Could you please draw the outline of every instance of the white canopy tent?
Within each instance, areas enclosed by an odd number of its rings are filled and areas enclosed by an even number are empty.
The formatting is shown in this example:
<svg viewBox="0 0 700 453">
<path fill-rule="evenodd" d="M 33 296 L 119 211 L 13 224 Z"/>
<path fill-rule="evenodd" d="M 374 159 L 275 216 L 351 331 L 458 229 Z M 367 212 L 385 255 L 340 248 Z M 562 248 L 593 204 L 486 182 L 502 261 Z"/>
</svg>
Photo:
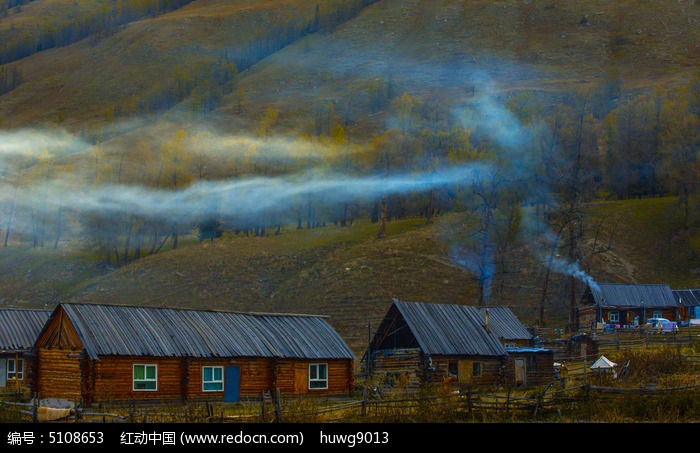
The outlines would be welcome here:
<svg viewBox="0 0 700 453">
<path fill-rule="evenodd" d="M 590 367 L 592 370 L 596 370 L 601 379 L 604 373 L 609 373 L 612 375 L 613 379 L 617 378 L 617 373 L 614 369 L 617 367 L 617 363 L 611 361 L 602 354 Z"/>
<path fill-rule="evenodd" d="M 617 365 L 617 363 L 611 361 L 603 355 L 595 361 L 590 367 L 592 369 L 604 370 L 607 369 L 614 369 Z"/>
</svg>

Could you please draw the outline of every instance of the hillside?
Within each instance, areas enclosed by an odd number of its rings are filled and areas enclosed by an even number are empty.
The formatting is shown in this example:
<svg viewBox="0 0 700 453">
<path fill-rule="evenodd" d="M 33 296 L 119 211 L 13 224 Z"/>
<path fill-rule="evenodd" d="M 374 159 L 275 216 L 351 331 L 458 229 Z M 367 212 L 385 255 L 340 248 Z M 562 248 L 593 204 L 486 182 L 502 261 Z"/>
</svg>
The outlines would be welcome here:
<svg viewBox="0 0 700 453">
<path fill-rule="evenodd" d="M 398 122 L 395 100 L 405 93 L 437 127 L 455 128 L 469 101 L 486 92 L 501 102 L 513 93 L 536 93 L 551 110 L 572 93 L 600 91 L 619 84 L 626 94 L 686 84 L 700 66 L 700 2 L 515 1 L 335 0 L 317 3 L 299 0 L 171 2 L 172 10 L 120 19 L 106 33 L 92 32 L 71 44 L 36 49 L 2 67 L 21 75 L 21 82 L 0 96 L 0 139 L 8 143 L 27 130 L 29 149 L 3 148 L 0 228 L 13 231 L 8 246 L 0 251 L 0 300 L 4 305 L 42 307 L 66 300 L 260 311 L 308 312 L 326 315 L 359 356 L 372 326 L 376 326 L 392 299 L 472 303 L 478 300 L 477 277 L 451 259 L 450 249 L 466 226 L 460 212 L 441 212 L 433 225 L 414 214 L 390 221 L 387 238 L 377 239 L 377 224 L 368 221 L 370 208 L 364 206 L 351 226 L 341 227 L 329 222 L 298 230 L 292 223 L 269 225 L 265 237 L 229 229 L 218 240 L 198 242 L 192 224 L 178 232 L 179 244 L 143 257 L 152 228 L 153 246 L 173 235 L 160 217 L 154 221 L 138 209 L 160 210 L 157 195 L 193 182 L 244 182 L 249 175 L 263 175 L 272 187 L 289 181 L 272 178 L 311 163 L 331 161 L 330 124 L 342 124 L 347 152 L 361 157 L 353 165 L 363 169 L 362 153 Z M 583 249 L 610 240 L 611 251 L 583 258 L 583 268 L 596 280 L 669 283 L 674 287 L 694 287 L 700 272 L 698 234 L 680 219 L 676 196 L 609 201 L 603 196 L 586 211 Z M 535 323 L 546 270 L 540 258 L 532 257 L 529 236 L 514 241 L 492 283 L 489 304 L 511 306 L 527 324 Z M 59 1 L 35 0 L 0 21 L 0 37 L 24 23 L 65 23 Z M 71 211 L 103 202 L 116 187 L 134 197 L 123 202 L 129 208 L 105 222 L 70 219 Z M 547 290 L 545 324 L 562 326 L 567 316 L 567 276 L 556 274 Z M 237 220 L 270 200 L 264 198 L 231 198 L 223 210 Z M 89 244 L 96 230 L 111 238 L 126 236 L 125 265 L 103 259 L 114 252 L 119 260 L 123 242 Z M 14 207 L 18 187 L 29 193 L 22 223 Z M 129 260 L 129 239 L 139 237 L 138 259 Z M 55 244 L 37 240 L 39 229 L 50 231 Z M 51 211 L 36 210 L 41 199 L 48 200 Z M 52 148 L 51 140 L 70 142 L 71 146 Z M 54 177 L 61 185 L 41 185 Z M 90 189 L 104 182 L 104 192 Z M 604 135 L 602 120 L 595 133 Z"/>
<path fill-rule="evenodd" d="M 336 26 L 331 33 L 298 34 L 298 41 L 246 71 L 239 80 L 247 108 L 241 113 L 230 114 L 239 100 L 232 94 L 221 106 L 222 121 L 233 121 L 247 128 L 258 121 L 260 112 L 271 105 L 281 110 L 280 132 L 305 130 L 314 103 L 333 98 L 361 127 L 382 118 L 367 118 L 362 104 L 367 102 L 368 85 L 378 77 L 398 90 L 454 104 L 471 94 L 476 85 L 498 90 L 541 90 L 546 92 L 588 88 L 604 82 L 607 77 L 619 77 L 628 88 L 648 87 L 685 79 L 698 65 L 700 7 L 693 3 L 646 2 L 642 5 L 591 0 L 575 3 L 550 0 L 524 2 L 384 0 L 365 7 L 358 16 Z M 236 62 L 240 70 L 248 69 L 251 44 L 266 40 L 288 26 L 302 30 L 304 23 L 314 21 L 315 3 L 299 1 L 268 1 L 264 2 L 200 0 L 154 17 L 134 20 L 108 36 L 84 39 L 72 45 L 45 50 L 13 63 L 22 74 L 23 84 L 1 98 L 0 115 L 4 128 L 56 123 L 75 131 L 86 131 L 103 121 L 113 121 L 116 113 L 136 114 L 151 111 L 138 103 L 148 103 L 162 91 L 175 91 L 178 81 L 192 79 L 201 68 L 222 59 Z M 29 21 L 34 10 L 39 16 L 43 1 L 37 1 L 7 19 Z M 328 2 L 328 16 L 344 6 L 343 1 Z"/>
<path fill-rule="evenodd" d="M 10 251 L 0 262 L 0 285 L 4 304 L 41 307 L 64 301 L 221 309 L 244 311 L 315 313 L 325 315 L 359 355 L 365 346 L 368 326 L 377 326 L 393 297 L 411 301 L 476 304 L 478 287 L 475 276 L 452 261 L 447 253 L 459 215 L 449 214 L 429 226 L 421 218 L 390 222 L 386 239 L 376 239 L 378 225 L 361 220 L 348 227 L 329 226 L 310 230 L 283 229 L 280 234 L 261 237 L 226 236 L 211 242 L 191 242 L 176 250 L 159 253 L 118 269 L 106 268 L 84 254 Z M 614 234 L 611 251 L 596 256 L 590 267 L 590 273 L 597 281 L 668 283 L 674 288 L 691 287 L 700 271 L 700 260 L 680 243 L 673 241 L 676 226 L 663 220 L 673 217 L 675 199 L 607 203 L 591 209 L 591 219 L 620 217 L 618 231 Z M 527 245 L 521 242 L 509 257 L 512 273 L 496 275 L 489 304 L 510 306 L 529 326 L 536 324 L 545 268 L 528 252 Z M 545 322 L 552 327 L 565 325 L 567 312 L 567 277 L 554 273 L 548 294 Z"/>
</svg>

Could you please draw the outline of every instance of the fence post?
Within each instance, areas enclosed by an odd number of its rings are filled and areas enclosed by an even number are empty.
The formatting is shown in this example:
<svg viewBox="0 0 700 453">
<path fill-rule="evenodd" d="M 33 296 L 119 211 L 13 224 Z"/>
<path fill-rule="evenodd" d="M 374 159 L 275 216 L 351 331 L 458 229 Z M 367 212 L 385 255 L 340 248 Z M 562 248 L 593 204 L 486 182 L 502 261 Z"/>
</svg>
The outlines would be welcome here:
<svg viewBox="0 0 700 453">
<path fill-rule="evenodd" d="M 263 390 L 261 394 L 261 405 L 260 410 L 261 408 L 260 419 L 261 417 L 261 422 L 265 422 L 265 391 Z"/>
<path fill-rule="evenodd" d="M 535 408 L 533 413 L 533 417 L 536 417 L 539 407 L 544 399 L 547 390 L 552 386 L 553 382 L 551 382 L 545 388 L 537 397 Z"/>
<path fill-rule="evenodd" d="M 473 405 L 472 398 L 472 392 L 471 387 L 469 384 L 467 387 L 467 400 L 468 410 L 468 414 L 471 418 L 472 414 Z"/>
<path fill-rule="evenodd" d="M 508 386 L 508 390 L 506 400 L 505 407 L 505 411 L 507 417 L 509 414 L 510 409 L 509 406 L 512 388 L 511 386 Z"/>
<path fill-rule="evenodd" d="M 361 416 L 364 417 L 366 416 L 367 402 L 367 386 L 363 387 L 363 392 L 361 406 Z"/>
<path fill-rule="evenodd" d="M 39 399 L 38 394 L 36 394 L 33 402 L 32 413 L 32 422 L 34 423 L 38 423 L 38 415 Z"/>
<path fill-rule="evenodd" d="M 275 423 L 280 423 L 281 415 L 280 396 L 280 392 L 279 388 L 276 388 L 275 391 L 274 405 L 275 413 Z"/>
</svg>

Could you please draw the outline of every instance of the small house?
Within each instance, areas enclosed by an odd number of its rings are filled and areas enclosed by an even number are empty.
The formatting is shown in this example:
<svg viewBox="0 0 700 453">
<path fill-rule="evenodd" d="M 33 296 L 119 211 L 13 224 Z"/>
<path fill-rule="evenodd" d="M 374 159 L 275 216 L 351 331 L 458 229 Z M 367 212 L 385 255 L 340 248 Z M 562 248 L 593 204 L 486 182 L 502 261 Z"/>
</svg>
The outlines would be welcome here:
<svg viewBox="0 0 700 453">
<path fill-rule="evenodd" d="M 506 307 L 486 311 L 477 307 L 454 304 L 438 304 L 400 301 L 395 298 L 378 328 L 364 357 L 364 361 L 367 374 L 381 377 L 387 385 L 401 385 L 414 388 L 424 383 L 453 383 L 460 386 L 530 385 L 528 366 L 541 367 L 544 376 L 549 369 L 550 381 L 553 376 L 552 355 L 541 348 L 532 347 L 526 351 L 519 349 L 525 346 L 510 345 L 506 348 L 501 338 L 513 336 L 510 341 L 520 337 L 526 329 L 519 327 L 512 332 L 510 327 L 498 324 L 503 319 L 513 320 Z M 509 356 L 508 348 L 512 348 L 513 356 Z M 537 359 L 526 359 L 531 355 Z M 498 314 L 492 317 L 491 311 Z"/>
<path fill-rule="evenodd" d="M 636 327 L 645 323 L 650 318 L 664 318 L 674 321 L 680 321 L 679 305 L 670 287 L 665 284 L 621 284 L 600 283 L 587 285 L 577 311 L 579 329 L 595 328 L 608 325 L 617 328 Z"/>
<path fill-rule="evenodd" d="M 0 312 L 0 393 L 20 393 L 31 390 L 35 359 L 32 348 L 41 330 L 51 314 L 51 310 L 33 309 L 24 309 L 2 308 Z"/>
<path fill-rule="evenodd" d="M 679 312 L 681 316 L 681 320 L 689 323 L 693 320 L 700 320 L 700 289 L 681 289 L 677 290 L 673 290 L 674 297 L 678 302 L 679 308 Z"/>
<path fill-rule="evenodd" d="M 248 397 L 260 397 L 263 392 L 274 391 L 298 395 L 332 395 L 349 394 L 353 389 L 354 354 L 323 316 L 288 314 L 267 314 L 111 305 L 65 303 L 56 307 L 35 343 L 38 362 L 36 387 L 41 398 L 59 398 L 80 402 L 85 405 L 123 401 L 207 400 L 233 402 Z"/>
</svg>

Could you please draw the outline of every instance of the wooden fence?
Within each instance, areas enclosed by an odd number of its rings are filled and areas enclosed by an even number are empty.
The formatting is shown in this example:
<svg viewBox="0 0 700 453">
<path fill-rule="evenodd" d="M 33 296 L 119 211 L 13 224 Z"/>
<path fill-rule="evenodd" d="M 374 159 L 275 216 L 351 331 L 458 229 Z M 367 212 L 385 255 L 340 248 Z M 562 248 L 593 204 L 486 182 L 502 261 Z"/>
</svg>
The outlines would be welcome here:
<svg viewBox="0 0 700 453">
<path fill-rule="evenodd" d="M 663 388 L 626 388 L 588 384 L 563 387 L 553 384 L 529 392 L 506 390 L 499 392 L 486 392 L 463 389 L 458 391 L 427 394 L 413 393 L 363 399 L 348 398 L 322 401 L 302 401 L 297 398 L 282 398 L 279 408 L 272 417 L 265 418 L 265 410 L 258 406 L 258 413 L 253 402 L 228 406 L 206 403 L 199 405 L 165 410 L 145 410 L 130 415 L 140 422 L 234 423 L 285 422 L 452 422 L 553 421 L 563 421 L 595 419 L 598 415 L 585 408 L 592 407 L 602 411 L 624 407 L 625 401 L 636 396 L 641 403 L 648 405 L 647 413 L 658 413 L 658 401 L 675 397 L 685 405 L 694 397 L 694 405 L 700 405 L 700 385 L 683 386 Z M 83 411 L 71 411 L 71 415 L 59 421 L 64 422 L 128 422 L 130 417 L 124 414 Z M 0 411 L 13 408 L 25 416 L 25 422 L 42 422 L 36 418 L 36 410 L 24 403 L 11 403 L 5 402 L 0 404 Z M 700 414 L 696 411 L 685 421 L 700 422 Z"/>
</svg>

